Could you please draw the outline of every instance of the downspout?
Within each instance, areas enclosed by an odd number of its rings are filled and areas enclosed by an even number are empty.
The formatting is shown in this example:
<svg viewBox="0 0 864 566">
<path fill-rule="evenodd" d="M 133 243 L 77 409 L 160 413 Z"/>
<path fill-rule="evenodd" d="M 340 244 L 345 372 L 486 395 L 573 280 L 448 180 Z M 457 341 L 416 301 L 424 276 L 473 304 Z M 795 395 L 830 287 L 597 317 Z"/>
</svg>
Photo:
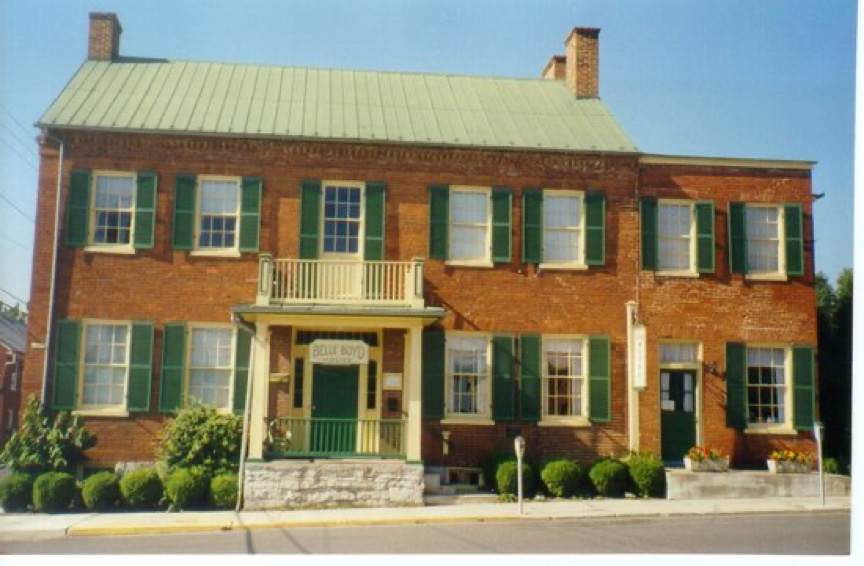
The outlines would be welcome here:
<svg viewBox="0 0 864 566">
<path fill-rule="evenodd" d="M 248 440 L 251 400 L 251 396 L 254 382 L 253 378 L 253 374 L 255 366 L 255 342 L 257 339 L 256 326 L 243 321 L 236 313 L 232 315 L 232 322 L 239 327 L 243 328 L 252 333 L 252 346 L 249 361 L 249 373 L 247 379 L 246 397 L 244 407 L 242 436 L 238 475 L 238 494 L 235 512 L 239 512 L 243 507 L 245 466 L 248 447 Z"/>
<path fill-rule="evenodd" d="M 50 135 L 43 128 L 43 135 L 45 139 L 55 140 L 59 145 L 59 163 L 57 177 L 55 212 L 54 239 L 52 249 L 52 258 L 49 294 L 48 317 L 46 328 L 45 344 L 43 360 L 43 372 L 41 388 L 41 401 L 44 407 L 47 403 L 48 382 L 50 366 L 50 354 L 52 343 L 52 331 L 54 320 L 54 305 L 57 268 L 57 262 L 59 243 L 61 201 L 63 167 L 64 159 L 64 144 L 63 140 Z"/>
</svg>

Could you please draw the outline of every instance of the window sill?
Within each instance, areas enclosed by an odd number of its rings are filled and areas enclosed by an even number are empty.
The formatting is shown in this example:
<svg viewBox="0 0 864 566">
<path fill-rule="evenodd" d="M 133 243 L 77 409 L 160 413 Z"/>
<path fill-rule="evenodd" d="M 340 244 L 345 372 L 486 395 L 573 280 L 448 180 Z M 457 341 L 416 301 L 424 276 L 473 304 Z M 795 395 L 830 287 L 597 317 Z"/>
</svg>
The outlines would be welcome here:
<svg viewBox="0 0 864 566">
<path fill-rule="evenodd" d="M 72 410 L 72 416 L 99 417 L 119 417 L 121 418 L 130 416 L 128 410 L 124 409 L 102 409 L 94 408 L 90 409 Z"/>
<path fill-rule="evenodd" d="M 489 419 L 484 416 L 476 418 L 461 416 L 462 417 L 453 416 L 451 417 L 447 417 L 439 422 L 443 425 L 467 425 L 490 426 L 495 424 L 494 420 Z"/>
<path fill-rule="evenodd" d="M 448 260 L 444 263 L 449 266 L 464 267 L 492 268 L 494 267 L 494 263 L 489 260 Z"/>
<path fill-rule="evenodd" d="M 788 276 L 778 273 L 773 273 L 755 274 L 749 273 L 745 275 L 745 279 L 749 280 L 760 281 L 771 281 L 784 282 L 788 280 Z"/>
<path fill-rule="evenodd" d="M 744 434 L 754 434 L 777 435 L 797 435 L 798 431 L 793 428 L 788 427 L 784 425 L 782 426 L 754 426 L 752 425 L 744 430 Z"/>
<path fill-rule="evenodd" d="M 199 257 L 210 257 L 233 258 L 237 258 L 241 257 L 240 251 L 236 249 L 222 250 L 199 250 L 193 250 L 189 252 L 190 256 Z"/>
<path fill-rule="evenodd" d="M 540 263 L 538 266 L 539 269 L 544 270 L 576 270 L 581 271 L 588 270 L 588 266 L 584 264 L 572 263 L 568 263 L 563 262 L 559 263 Z"/>
<path fill-rule="evenodd" d="M 124 255 L 134 255 L 136 252 L 135 248 L 128 246 L 107 246 L 92 245 L 84 247 L 84 251 L 88 253 L 98 253 Z"/>
<path fill-rule="evenodd" d="M 589 420 L 583 417 L 566 418 L 554 419 L 547 417 L 538 422 L 538 426 L 545 427 L 589 427 L 593 425 Z"/>
<path fill-rule="evenodd" d="M 665 271 L 659 270 L 655 272 L 655 276 L 662 277 L 669 277 L 692 278 L 699 278 L 700 274 L 698 272 L 690 271 Z"/>
</svg>

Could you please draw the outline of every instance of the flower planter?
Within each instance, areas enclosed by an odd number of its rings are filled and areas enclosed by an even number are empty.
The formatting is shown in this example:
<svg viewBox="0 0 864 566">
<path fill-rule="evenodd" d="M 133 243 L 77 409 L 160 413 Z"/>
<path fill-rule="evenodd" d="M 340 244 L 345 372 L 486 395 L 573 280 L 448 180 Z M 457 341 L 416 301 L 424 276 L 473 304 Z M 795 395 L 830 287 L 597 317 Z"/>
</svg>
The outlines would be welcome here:
<svg viewBox="0 0 864 566">
<path fill-rule="evenodd" d="M 685 469 L 691 472 L 727 472 L 729 468 L 729 457 L 698 460 L 693 460 L 685 455 L 684 459 Z"/>
<path fill-rule="evenodd" d="M 774 474 L 781 473 L 810 473 L 812 470 L 812 463 L 779 460 L 773 459 L 768 459 L 767 462 L 769 472 Z"/>
</svg>

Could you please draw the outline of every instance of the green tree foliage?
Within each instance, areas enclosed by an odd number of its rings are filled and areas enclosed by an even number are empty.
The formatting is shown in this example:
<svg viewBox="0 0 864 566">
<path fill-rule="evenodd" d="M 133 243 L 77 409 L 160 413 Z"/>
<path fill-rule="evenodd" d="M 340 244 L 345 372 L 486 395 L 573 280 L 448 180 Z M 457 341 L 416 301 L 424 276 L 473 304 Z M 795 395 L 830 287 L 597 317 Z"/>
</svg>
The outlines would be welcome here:
<svg viewBox="0 0 864 566">
<path fill-rule="evenodd" d="M 77 416 L 73 417 L 66 412 L 59 412 L 52 420 L 46 413 L 42 404 L 35 396 L 30 396 L 23 415 L 21 427 L 10 438 L 0 456 L 0 460 L 14 471 L 37 474 L 48 471 L 71 471 L 76 463 L 82 459 L 84 451 L 95 445 L 96 439 L 94 435 L 87 431 L 81 418 Z"/>
<path fill-rule="evenodd" d="M 183 468 L 200 467 L 211 477 L 221 472 L 236 472 L 238 468 L 242 434 L 242 418 L 237 415 L 220 413 L 213 408 L 198 404 L 180 411 L 175 418 L 166 428 L 160 451 L 160 458 L 170 468 L 178 467 Z"/>
</svg>

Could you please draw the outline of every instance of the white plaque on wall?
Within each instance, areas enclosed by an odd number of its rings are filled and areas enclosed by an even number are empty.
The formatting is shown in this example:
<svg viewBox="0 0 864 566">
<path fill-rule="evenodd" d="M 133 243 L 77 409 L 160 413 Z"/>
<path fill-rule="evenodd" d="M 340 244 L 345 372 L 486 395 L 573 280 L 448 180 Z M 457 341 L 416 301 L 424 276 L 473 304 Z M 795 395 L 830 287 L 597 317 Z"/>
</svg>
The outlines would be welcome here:
<svg viewBox="0 0 864 566">
<path fill-rule="evenodd" d="M 355 365 L 368 363 L 369 355 L 368 345 L 365 342 L 357 340 L 322 340 L 314 340 L 309 346 L 309 361 L 314 364 L 337 365 Z"/>
<path fill-rule="evenodd" d="M 647 387 L 646 364 L 646 328 L 643 324 L 638 324 L 633 327 L 633 370 L 632 377 L 633 381 L 632 386 L 636 389 L 644 389 Z"/>
<path fill-rule="evenodd" d="M 383 389 L 388 390 L 402 390 L 402 373 L 388 373 L 384 374 Z"/>
</svg>

